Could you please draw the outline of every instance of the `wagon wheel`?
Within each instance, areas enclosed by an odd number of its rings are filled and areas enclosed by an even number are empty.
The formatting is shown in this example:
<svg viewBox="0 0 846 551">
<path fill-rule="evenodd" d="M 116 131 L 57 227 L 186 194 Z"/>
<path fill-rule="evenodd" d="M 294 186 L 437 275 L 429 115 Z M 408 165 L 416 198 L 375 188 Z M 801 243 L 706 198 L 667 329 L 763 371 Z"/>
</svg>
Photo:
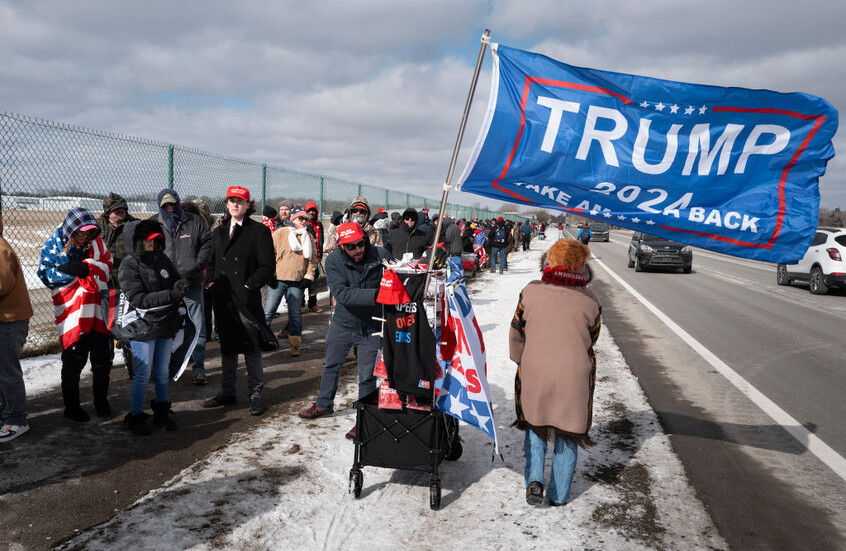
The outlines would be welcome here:
<svg viewBox="0 0 846 551">
<path fill-rule="evenodd" d="M 350 474 L 349 487 L 349 491 L 356 499 L 360 496 L 363 484 L 363 474 L 361 470 L 355 469 L 351 469 Z"/>
<path fill-rule="evenodd" d="M 440 506 L 441 498 L 441 489 L 440 482 L 430 482 L 430 508 L 433 510 L 438 510 Z"/>
</svg>

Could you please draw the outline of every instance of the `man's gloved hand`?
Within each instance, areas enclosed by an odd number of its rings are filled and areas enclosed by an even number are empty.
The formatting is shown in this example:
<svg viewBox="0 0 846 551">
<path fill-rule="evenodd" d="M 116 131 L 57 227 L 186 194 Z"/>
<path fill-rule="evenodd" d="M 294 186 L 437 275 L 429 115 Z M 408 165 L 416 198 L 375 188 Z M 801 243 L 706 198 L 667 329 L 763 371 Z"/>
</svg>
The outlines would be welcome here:
<svg viewBox="0 0 846 551">
<path fill-rule="evenodd" d="M 79 261 L 81 262 L 68 262 L 55 268 L 59 271 L 72 276 L 83 278 L 89 276 L 89 267 L 87 263 Z"/>
<path fill-rule="evenodd" d="M 313 280 L 312 279 L 304 278 L 299 284 L 299 288 L 304 290 L 309 288 L 313 282 Z"/>
<path fill-rule="evenodd" d="M 174 284 L 173 289 L 181 292 L 183 296 L 188 292 L 190 285 L 189 281 L 185 279 L 178 279 Z"/>
<path fill-rule="evenodd" d="M 170 295 L 170 298 L 172 302 L 177 302 L 181 301 L 185 293 L 175 288 L 169 291 Z"/>
</svg>

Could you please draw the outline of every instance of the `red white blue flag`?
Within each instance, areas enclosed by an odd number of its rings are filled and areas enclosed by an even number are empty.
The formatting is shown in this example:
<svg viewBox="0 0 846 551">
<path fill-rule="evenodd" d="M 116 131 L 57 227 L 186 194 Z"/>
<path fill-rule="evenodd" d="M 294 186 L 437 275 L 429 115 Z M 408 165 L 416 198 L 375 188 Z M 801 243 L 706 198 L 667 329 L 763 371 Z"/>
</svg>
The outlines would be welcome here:
<svg viewBox="0 0 846 551">
<path fill-rule="evenodd" d="M 498 444 L 486 374 L 486 355 L 482 333 L 472 308 L 463 279 L 455 284 L 448 284 L 445 295 L 446 306 L 440 336 L 440 358 L 447 360 L 447 365 L 435 408 L 473 426 L 489 436 L 494 442 L 495 453 L 499 453 Z"/>
<path fill-rule="evenodd" d="M 785 263 L 801 259 L 817 228 L 819 203 L 818 181 L 835 152 L 831 142 L 838 125 L 838 113 L 826 100 L 807 94 L 698 85 L 570 66 L 538 54 L 492 45 L 494 64 L 492 90 L 485 120 L 470 160 L 457 184 L 461 190 L 505 201 L 567 211 L 601 221 L 736 256 Z"/>
</svg>

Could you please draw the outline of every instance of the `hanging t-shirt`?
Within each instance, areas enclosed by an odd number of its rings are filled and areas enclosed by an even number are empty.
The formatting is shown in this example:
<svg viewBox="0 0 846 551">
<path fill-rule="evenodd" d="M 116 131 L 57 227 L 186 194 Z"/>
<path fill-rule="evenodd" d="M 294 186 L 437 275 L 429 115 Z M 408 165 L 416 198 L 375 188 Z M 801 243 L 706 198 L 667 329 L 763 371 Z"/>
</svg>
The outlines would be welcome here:
<svg viewBox="0 0 846 551">
<path fill-rule="evenodd" d="M 428 323 L 422 300 L 409 303 L 385 306 L 385 333 L 383 339 L 383 355 L 390 386 L 401 394 L 432 398 L 437 367 L 434 333 Z"/>
</svg>

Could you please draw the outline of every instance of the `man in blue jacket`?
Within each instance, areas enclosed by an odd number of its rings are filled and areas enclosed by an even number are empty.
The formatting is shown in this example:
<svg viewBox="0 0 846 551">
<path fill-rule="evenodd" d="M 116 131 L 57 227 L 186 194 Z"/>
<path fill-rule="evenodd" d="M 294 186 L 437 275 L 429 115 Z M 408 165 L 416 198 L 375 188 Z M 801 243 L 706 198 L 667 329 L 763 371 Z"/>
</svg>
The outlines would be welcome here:
<svg viewBox="0 0 846 551">
<path fill-rule="evenodd" d="M 327 256 L 325 264 L 327 282 L 330 290 L 337 303 L 326 337 L 326 353 L 318 398 L 312 406 L 298 413 L 301 418 L 312 419 L 333 413 L 335 397 L 341 369 L 351 348 L 357 346 L 359 385 L 359 399 L 376 391 L 376 379 L 373 372 L 382 343 L 382 337 L 376 335 L 381 325 L 372 317 L 382 314 L 376 302 L 382 276 L 382 260 L 391 260 L 391 254 L 383 248 L 373 246 L 366 237 L 361 226 L 353 221 L 339 225 L 338 231 L 339 246 Z"/>
</svg>

